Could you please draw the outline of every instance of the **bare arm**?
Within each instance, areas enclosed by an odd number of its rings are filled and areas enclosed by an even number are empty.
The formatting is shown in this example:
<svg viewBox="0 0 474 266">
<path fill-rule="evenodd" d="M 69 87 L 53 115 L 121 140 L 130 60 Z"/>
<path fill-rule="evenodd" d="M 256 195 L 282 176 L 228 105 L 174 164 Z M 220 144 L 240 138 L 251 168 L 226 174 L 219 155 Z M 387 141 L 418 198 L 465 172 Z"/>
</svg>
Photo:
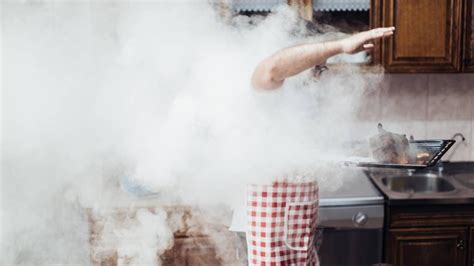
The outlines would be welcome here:
<svg viewBox="0 0 474 266">
<path fill-rule="evenodd" d="M 392 35 L 395 28 L 390 26 L 389 28 L 379 28 L 359 33 L 341 40 L 321 43 L 312 43 L 293 46 L 280 50 L 260 63 L 255 70 L 252 77 L 252 84 L 255 89 L 269 90 L 279 88 L 283 83 L 285 79 L 317 65 L 324 64 L 328 58 L 341 53 L 348 53 L 353 54 L 365 50 L 371 50 L 374 46 L 370 41 Z"/>
</svg>

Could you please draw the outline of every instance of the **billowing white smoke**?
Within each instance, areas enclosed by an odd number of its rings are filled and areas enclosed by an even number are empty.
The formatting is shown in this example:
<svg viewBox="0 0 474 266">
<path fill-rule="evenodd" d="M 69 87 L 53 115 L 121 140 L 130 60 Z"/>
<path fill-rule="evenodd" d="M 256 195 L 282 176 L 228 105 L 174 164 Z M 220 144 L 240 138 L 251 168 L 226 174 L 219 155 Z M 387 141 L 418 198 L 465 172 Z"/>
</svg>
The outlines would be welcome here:
<svg viewBox="0 0 474 266">
<path fill-rule="evenodd" d="M 155 265 L 158 260 L 158 255 L 166 251 L 171 245 L 173 241 L 173 233 L 167 221 L 168 217 L 166 212 L 161 209 L 155 209 L 153 213 L 145 209 L 139 209 L 133 219 L 120 220 L 111 218 L 114 216 L 108 216 L 102 217 L 103 225 L 102 232 L 98 236 L 95 242 L 93 243 L 94 247 L 92 257 L 98 259 L 105 256 L 101 252 L 106 253 L 112 250 L 116 251 L 118 259 L 117 264 L 122 265 Z"/>
<path fill-rule="evenodd" d="M 336 148 L 341 141 L 350 137 L 360 98 L 364 91 L 379 79 L 378 75 L 362 75 L 358 68 L 347 66 L 336 72 L 325 72 L 320 80 L 308 80 L 309 72 L 288 80 L 281 90 L 270 92 L 256 92 L 250 88 L 250 76 L 258 62 L 278 49 L 300 42 L 334 38 L 334 34 L 305 37 L 303 24 L 292 10 L 283 7 L 266 19 L 250 20 L 242 16 L 226 22 L 219 19 L 209 5 L 202 1 L 110 2 L 59 2 L 3 2 L 2 73 L 3 77 L 2 100 L 2 228 L 0 264 L 35 263 L 89 263 L 88 230 L 84 208 L 106 209 L 116 202 L 119 180 L 125 175 L 161 193 L 163 204 L 175 203 L 204 205 L 221 203 L 230 204 L 240 200 L 246 183 L 268 181 L 273 177 L 297 171 L 322 171 L 321 182 L 331 185 L 341 184 L 341 180 L 328 175 L 327 167 L 345 155 Z M 119 233 L 126 240 L 130 235 L 148 231 L 138 227 L 160 222 L 162 217 L 143 213 L 140 222 Z M 164 234 L 162 243 L 148 242 L 156 250 L 172 236 Z M 147 259 L 146 254 L 137 254 L 137 250 L 123 248 L 124 252 Z"/>
</svg>

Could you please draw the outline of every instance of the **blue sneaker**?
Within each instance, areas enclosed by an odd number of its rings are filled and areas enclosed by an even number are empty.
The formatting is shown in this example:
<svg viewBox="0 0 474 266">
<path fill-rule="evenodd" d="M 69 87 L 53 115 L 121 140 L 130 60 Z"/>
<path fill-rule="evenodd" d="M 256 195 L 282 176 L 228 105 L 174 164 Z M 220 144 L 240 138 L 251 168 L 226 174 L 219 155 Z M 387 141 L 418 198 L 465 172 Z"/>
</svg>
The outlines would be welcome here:
<svg viewBox="0 0 474 266">
<path fill-rule="evenodd" d="M 121 179 L 120 184 L 121 189 L 127 193 L 137 198 L 153 198 L 158 196 L 159 194 L 158 192 L 154 192 L 142 184 L 137 181 L 139 180 L 131 178 L 127 176 L 123 176 Z"/>
</svg>

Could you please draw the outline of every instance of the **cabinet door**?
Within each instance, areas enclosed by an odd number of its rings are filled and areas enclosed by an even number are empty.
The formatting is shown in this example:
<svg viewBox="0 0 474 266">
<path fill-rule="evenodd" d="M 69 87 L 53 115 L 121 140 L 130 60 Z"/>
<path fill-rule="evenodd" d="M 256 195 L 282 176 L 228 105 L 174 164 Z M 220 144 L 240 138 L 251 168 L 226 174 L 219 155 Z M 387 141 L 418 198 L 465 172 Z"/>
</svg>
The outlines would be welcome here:
<svg viewBox="0 0 474 266">
<path fill-rule="evenodd" d="M 467 228 L 418 228 L 416 229 L 390 229 L 388 233 L 386 256 L 387 262 L 397 266 L 465 266 L 467 258 Z"/>
<path fill-rule="evenodd" d="M 464 43 L 463 66 L 463 70 L 466 72 L 474 72 L 474 0 L 466 0 L 465 4 L 465 8 L 464 13 L 465 11 L 464 19 L 465 17 L 464 26 L 465 30 L 464 31 Z"/>
<path fill-rule="evenodd" d="M 380 16 L 381 22 L 373 25 L 392 26 L 396 26 L 395 35 L 382 41 L 381 54 L 381 61 L 388 72 L 456 72 L 460 71 L 461 43 L 461 32 L 460 34 L 462 4 L 460 0 L 374 0 L 379 2 L 374 6 L 383 9 Z"/>
<path fill-rule="evenodd" d="M 470 257 L 469 261 L 468 266 L 474 266 L 474 227 L 471 227 L 470 232 L 470 236 L 469 247 Z"/>
<path fill-rule="evenodd" d="M 173 248 L 165 252 L 161 257 L 162 261 L 162 265 L 168 266 L 171 265 L 183 265 L 206 266 L 222 265 L 222 263 L 219 259 L 217 255 L 215 247 L 210 239 L 206 237 L 196 237 L 192 238 L 175 238 Z"/>
</svg>

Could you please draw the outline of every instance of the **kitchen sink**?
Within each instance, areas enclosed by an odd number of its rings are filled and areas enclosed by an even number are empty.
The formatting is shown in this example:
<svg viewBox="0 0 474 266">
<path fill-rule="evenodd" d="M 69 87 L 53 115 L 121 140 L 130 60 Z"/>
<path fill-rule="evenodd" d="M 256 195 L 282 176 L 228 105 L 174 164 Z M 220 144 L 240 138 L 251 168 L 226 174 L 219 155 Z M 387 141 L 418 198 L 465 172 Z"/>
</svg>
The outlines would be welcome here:
<svg viewBox="0 0 474 266">
<path fill-rule="evenodd" d="M 474 189 L 474 175 L 470 173 L 469 174 L 465 173 L 467 174 L 457 174 L 453 176 L 454 179 L 466 187 L 472 189 Z"/>
<path fill-rule="evenodd" d="M 433 174 L 425 174 L 423 175 L 399 176 L 383 177 L 381 180 L 383 185 L 390 190 L 395 192 L 410 193 L 432 193 L 447 192 L 452 191 L 456 188 L 449 182 Z"/>
<path fill-rule="evenodd" d="M 434 168 L 413 170 L 387 169 L 375 169 L 367 170 L 366 173 L 372 181 L 386 197 L 387 204 L 467 204 L 474 204 L 474 163 L 464 163 L 461 165 L 457 163 L 445 163 L 443 169 Z"/>
</svg>

